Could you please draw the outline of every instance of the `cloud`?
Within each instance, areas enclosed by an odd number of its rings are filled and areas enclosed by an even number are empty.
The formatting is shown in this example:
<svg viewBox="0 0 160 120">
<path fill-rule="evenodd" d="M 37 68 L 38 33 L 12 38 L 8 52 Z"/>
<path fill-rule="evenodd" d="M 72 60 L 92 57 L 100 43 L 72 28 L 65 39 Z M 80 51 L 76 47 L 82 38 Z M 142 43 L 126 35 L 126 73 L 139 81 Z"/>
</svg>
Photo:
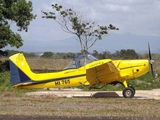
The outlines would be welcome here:
<svg viewBox="0 0 160 120">
<path fill-rule="evenodd" d="M 88 20 L 97 22 L 100 25 L 107 25 L 112 24 L 119 28 L 119 31 L 114 32 L 114 34 L 118 34 L 131 33 L 136 35 L 151 36 L 160 36 L 160 14 L 159 16 L 160 10 L 160 0 L 106 0 L 64 0 L 34 0 L 32 1 L 33 5 L 33 14 L 37 14 L 37 18 L 31 22 L 28 33 L 22 32 L 20 33 L 25 42 L 25 44 L 26 45 L 30 45 L 26 44 L 27 40 L 30 43 L 30 41 L 34 41 L 36 42 L 36 46 L 43 46 L 43 45 L 47 47 L 47 43 L 51 43 L 54 41 L 70 38 L 72 35 L 64 32 L 61 28 L 55 21 L 47 19 L 42 19 L 43 13 L 40 11 L 51 11 L 52 9 L 51 4 L 56 3 L 57 3 L 67 8 L 72 8 L 77 12 L 85 15 L 84 18 Z"/>
<path fill-rule="evenodd" d="M 67 8 L 72 8 L 79 13 L 80 13 L 84 14 L 86 19 L 92 20 L 98 22 L 98 24 L 107 25 L 111 23 L 115 25 L 120 28 L 120 33 L 130 32 L 135 34 L 148 35 L 154 35 L 158 36 L 160 31 L 160 29 L 155 32 L 149 28 L 155 26 L 159 25 L 160 17 L 159 15 L 160 9 L 159 5 L 160 1 L 158 0 L 108 0 L 95 0 L 97 1 L 89 0 L 62 0 L 49 0 L 48 2 L 44 1 L 40 0 L 42 1 L 33 1 L 35 6 L 36 2 L 37 3 L 39 3 L 39 6 L 36 6 L 37 8 L 34 9 L 40 9 L 41 6 L 41 10 L 47 11 L 51 11 L 52 9 L 51 4 L 53 4 L 57 3 Z M 47 24 L 51 23 L 52 22 L 50 22 Z M 55 25 L 55 23 L 52 23 L 53 24 Z M 41 15 L 43 14 L 38 14 Z"/>
</svg>

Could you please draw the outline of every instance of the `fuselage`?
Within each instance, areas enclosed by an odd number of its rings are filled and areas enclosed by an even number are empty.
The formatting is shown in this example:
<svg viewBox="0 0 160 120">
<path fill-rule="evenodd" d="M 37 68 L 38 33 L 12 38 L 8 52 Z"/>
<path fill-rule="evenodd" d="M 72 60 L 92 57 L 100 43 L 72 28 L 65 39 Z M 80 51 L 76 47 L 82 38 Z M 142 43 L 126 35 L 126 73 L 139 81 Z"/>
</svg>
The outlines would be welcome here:
<svg viewBox="0 0 160 120">
<path fill-rule="evenodd" d="M 109 62 L 113 63 L 116 68 L 119 72 L 119 75 L 114 77 L 113 76 L 109 77 L 104 81 L 103 82 L 104 84 L 108 84 L 116 81 L 121 82 L 125 81 L 129 79 L 136 78 L 148 72 L 149 67 L 149 63 L 148 60 L 113 60 L 109 59 L 97 60 L 89 63 L 78 68 L 74 68 L 66 69 L 62 71 L 50 73 L 33 73 L 30 68 L 25 59 L 24 56 L 20 56 L 18 59 L 18 55 L 16 59 L 12 58 L 14 59 L 11 58 L 11 60 L 18 68 L 18 70 L 22 72 L 21 74 L 21 78 L 19 79 L 26 79 L 20 81 L 28 81 L 26 82 L 22 82 L 14 85 L 15 88 L 45 88 L 64 87 L 68 87 L 86 85 L 90 85 L 90 84 L 86 78 L 86 73 L 87 69 L 93 68 L 97 68 L 96 67 L 104 64 Z M 11 78 L 14 79 L 16 78 Z"/>
</svg>

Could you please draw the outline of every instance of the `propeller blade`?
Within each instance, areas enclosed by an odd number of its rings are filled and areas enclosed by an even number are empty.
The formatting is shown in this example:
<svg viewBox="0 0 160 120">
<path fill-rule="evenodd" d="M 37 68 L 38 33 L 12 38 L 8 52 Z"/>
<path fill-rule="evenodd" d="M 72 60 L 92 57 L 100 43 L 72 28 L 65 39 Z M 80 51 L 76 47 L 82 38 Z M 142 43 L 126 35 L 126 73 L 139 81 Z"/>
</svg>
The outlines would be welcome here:
<svg viewBox="0 0 160 120">
<path fill-rule="evenodd" d="M 148 43 L 148 48 L 149 56 L 149 60 L 152 60 L 151 55 L 149 42 Z"/>
<path fill-rule="evenodd" d="M 154 78 L 154 76 L 153 65 L 151 63 L 150 65 L 151 69 L 151 73 Z"/>
<path fill-rule="evenodd" d="M 149 58 L 150 65 L 151 71 L 152 76 L 154 77 L 153 65 L 151 64 L 155 61 L 153 60 L 152 59 L 150 48 L 149 42 L 148 41 L 148 46 Z"/>
</svg>

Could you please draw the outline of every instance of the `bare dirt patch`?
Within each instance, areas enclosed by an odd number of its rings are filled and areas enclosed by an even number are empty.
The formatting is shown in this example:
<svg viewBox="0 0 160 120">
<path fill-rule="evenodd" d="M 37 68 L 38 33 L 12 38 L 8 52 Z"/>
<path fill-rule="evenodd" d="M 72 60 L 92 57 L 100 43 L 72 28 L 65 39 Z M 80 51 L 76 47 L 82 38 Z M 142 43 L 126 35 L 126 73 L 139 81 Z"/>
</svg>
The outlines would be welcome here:
<svg viewBox="0 0 160 120">
<path fill-rule="evenodd" d="M 138 118 L 143 119 L 141 118 L 148 119 L 160 119 L 160 114 L 158 114 L 160 110 L 160 100 L 146 99 L 136 99 L 114 98 L 60 98 L 56 96 L 27 96 L 23 94 L 18 94 L 18 95 L 12 92 L 10 93 L 0 93 L 0 120 L 1 118 L 10 119 L 19 119 L 23 118 L 25 120 L 26 118 L 29 119 L 40 119 L 40 120 L 45 118 L 49 119 L 53 119 L 55 118 L 60 120 L 67 119 L 82 119 L 84 118 L 89 119 L 93 118 L 100 119 L 135 119 L 133 118 L 140 119 Z"/>
</svg>

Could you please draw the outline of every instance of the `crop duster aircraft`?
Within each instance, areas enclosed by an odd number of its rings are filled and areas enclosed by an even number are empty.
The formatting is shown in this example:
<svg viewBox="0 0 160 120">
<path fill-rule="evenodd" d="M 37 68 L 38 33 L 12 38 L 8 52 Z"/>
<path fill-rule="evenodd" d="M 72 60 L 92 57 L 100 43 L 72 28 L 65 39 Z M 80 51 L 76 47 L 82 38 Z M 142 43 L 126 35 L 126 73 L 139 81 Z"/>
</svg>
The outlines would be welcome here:
<svg viewBox="0 0 160 120">
<path fill-rule="evenodd" d="M 21 53 L 17 53 L 9 58 L 10 60 L 10 71 L 11 77 L 10 81 L 14 88 L 43 88 L 66 87 L 79 86 L 83 85 L 86 86 L 91 85 L 89 86 L 93 87 L 98 84 L 105 84 L 103 85 L 112 84 L 116 85 L 114 84 L 120 83 L 125 87 L 122 93 L 125 98 L 130 98 L 134 97 L 135 93 L 135 89 L 130 85 L 126 81 L 133 78 L 136 78 L 148 72 L 149 70 L 149 65 L 150 61 L 146 59 L 140 60 L 115 60 L 107 59 L 99 60 L 91 55 L 90 54 L 80 55 L 76 57 L 61 71 L 49 73 L 36 73 L 32 72 L 23 54 Z"/>
</svg>

